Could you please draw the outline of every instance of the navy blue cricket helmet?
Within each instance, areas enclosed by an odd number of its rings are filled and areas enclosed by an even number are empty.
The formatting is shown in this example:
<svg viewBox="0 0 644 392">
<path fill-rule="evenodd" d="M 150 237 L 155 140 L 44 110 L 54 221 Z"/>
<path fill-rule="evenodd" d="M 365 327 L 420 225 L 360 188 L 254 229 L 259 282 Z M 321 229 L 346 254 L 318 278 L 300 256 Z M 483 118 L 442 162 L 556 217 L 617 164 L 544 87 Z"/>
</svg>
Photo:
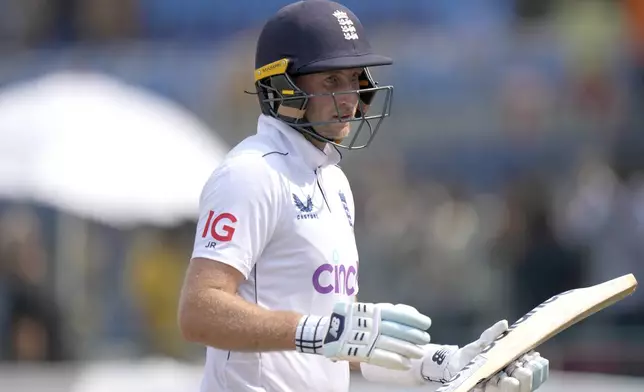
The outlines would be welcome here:
<svg viewBox="0 0 644 392">
<path fill-rule="evenodd" d="M 359 19 L 345 6 L 329 0 L 305 0 L 288 5 L 279 10 L 264 26 L 257 43 L 254 77 L 262 113 L 279 119 L 319 140 L 348 149 L 357 149 L 367 147 L 375 136 L 382 122 L 390 113 L 393 91 L 393 86 L 378 86 L 367 67 L 389 65 L 393 63 L 392 59 L 374 53 Z M 349 68 L 362 68 L 358 90 L 312 95 L 301 90 L 293 81 L 296 76 Z M 308 100 L 313 96 L 332 95 L 334 100 L 338 94 L 358 94 L 359 109 L 353 118 L 343 120 L 339 114 L 337 120 L 312 123 L 307 120 L 305 114 Z M 357 122 L 357 128 L 346 141 L 329 140 L 315 132 L 314 126 L 336 122 Z M 373 113 L 371 105 L 375 95 L 381 91 L 384 95 L 382 107 L 377 113 Z M 363 128 L 368 130 L 368 136 L 360 139 L 362 143 L 357 143 Z"/>
</svg>

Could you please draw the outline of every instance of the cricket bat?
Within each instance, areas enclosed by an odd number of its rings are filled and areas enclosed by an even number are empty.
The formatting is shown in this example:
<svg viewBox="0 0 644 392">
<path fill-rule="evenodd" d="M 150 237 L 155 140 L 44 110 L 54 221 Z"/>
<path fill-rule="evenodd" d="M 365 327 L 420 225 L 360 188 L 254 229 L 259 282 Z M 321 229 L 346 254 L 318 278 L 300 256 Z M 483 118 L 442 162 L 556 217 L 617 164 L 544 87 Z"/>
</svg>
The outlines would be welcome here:
<svg viewBox="0 0 644 392">
<path fill-rule="evenodd" d="M 637 286 L 637 281 L 633 274 L 628 274 L 603 283 L 589 287 L 575 289 L 558 294 L 542 303 L 519 319 L 450 380 L 435 391 L 438 392 L 468 392 L 481 382 L 486 381 L 522 355 L 534 349 L 544 342 L 580 321 L 605 308 L 619 301 L 634 292 Z"/>
</svg>

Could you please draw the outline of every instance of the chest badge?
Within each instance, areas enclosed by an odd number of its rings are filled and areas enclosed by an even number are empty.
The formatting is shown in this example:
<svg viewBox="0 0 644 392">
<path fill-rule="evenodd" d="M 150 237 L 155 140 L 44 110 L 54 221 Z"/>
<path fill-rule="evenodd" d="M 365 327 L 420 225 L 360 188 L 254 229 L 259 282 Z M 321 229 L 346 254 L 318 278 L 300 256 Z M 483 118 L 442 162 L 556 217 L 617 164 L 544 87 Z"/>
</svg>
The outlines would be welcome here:
<svg viewBox="0 0 644 392">
<path fill-rule="evenodd" d="M 319 218 L 317 213 L 312 213 L 313 207 L 313 203 L 312 199 L 310 195 L 306 196 L 306 203 L 303 202 L 297 195 L 293 193 L 292 195 L 294 204 L 300 213 L 296 216 L 298 220 L 307 219 L 317 219 Z"/>
</svg>

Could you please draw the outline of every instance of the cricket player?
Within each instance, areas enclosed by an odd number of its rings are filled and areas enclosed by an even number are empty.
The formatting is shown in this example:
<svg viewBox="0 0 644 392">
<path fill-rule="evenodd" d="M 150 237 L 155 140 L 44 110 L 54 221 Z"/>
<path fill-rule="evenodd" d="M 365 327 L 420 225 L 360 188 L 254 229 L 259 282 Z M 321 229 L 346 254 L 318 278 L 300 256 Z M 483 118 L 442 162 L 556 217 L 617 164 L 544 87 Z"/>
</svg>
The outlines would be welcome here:
<svg viewBox="0 0 644 392">
<path fill-rule="evenodd" d="M 341 159 L 340 149 L 356 149 L 368 146 L 391 107 L 392 86 L 377 86 L 368 68 L 393 64 L 390 58 L 374 54 L 359 19 L 347 8 L 332 1 L 310 0 L 287 5 L 266 23 L 257 42 L 255 82 L 261 110 L 256 133 L 233 148 L 205 185 L 200 199 L 200 212 L 193 252 L 182 289 L 178 317 L 184 339 L 208 346 L 201 392 L 348 392 L 351 368 L 359 369 L 368 381 L 401 385 L 426 385 L 432 391 L 460 370 L 485 347 L 508 328 L 506 320 L 494 324 L 474 342 L 463 347 L 430 343 L 430 318 L 407 305 L 359 303 L 359 259 L 354 236 L 355 207 L 350 185 L 338 164 Z M 531 351 L 477 390 L 527 392 L 535 390 L 548 378 L 548 361 Z M 384 97 L 382 107 L 372 107 L 376 93 Z M 370 268 L 366 259 L 361 268 Z"/>
</svg>

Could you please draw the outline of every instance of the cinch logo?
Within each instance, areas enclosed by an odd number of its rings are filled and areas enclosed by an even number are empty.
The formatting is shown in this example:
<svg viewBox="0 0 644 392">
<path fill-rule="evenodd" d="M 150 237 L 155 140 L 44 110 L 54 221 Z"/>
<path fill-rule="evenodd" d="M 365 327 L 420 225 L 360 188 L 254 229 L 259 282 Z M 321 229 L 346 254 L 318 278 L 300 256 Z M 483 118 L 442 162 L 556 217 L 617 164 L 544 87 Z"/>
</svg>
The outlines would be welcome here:
<svg viewBox="0 0 644 392">
<path fill-rule="evenodd" d="M 331 293 L 340 294 L 351 296 L 356 293 L 357 274 L 357 270 L 355 266 L 347 266 L 339 263 L 338 251 L 334 251 L 333 258 L 334 264 L 327 263 L 320 265 L 315 271 L 312 277 L 312 283 L 316 291 L 322 294 L 327 294 Z"/>
<path fill-rule="evenodd" d="M 206 238 L 208 234 L 216 241 L 225 242 L 230 241 L 233 237 L 235 231 L 235 227 L 225 224 L 218 224 L 223 220 L 233 223 L 237 223 L 237 219 L 233 214 L 227 213 L 222 213 L 213 219 L 214 211 L 210 210 L 209 214 L 202 233 L 202 238 Z M 217 244 L 211 241 L 206 247 L 211 248 Z"/>
</svg>

